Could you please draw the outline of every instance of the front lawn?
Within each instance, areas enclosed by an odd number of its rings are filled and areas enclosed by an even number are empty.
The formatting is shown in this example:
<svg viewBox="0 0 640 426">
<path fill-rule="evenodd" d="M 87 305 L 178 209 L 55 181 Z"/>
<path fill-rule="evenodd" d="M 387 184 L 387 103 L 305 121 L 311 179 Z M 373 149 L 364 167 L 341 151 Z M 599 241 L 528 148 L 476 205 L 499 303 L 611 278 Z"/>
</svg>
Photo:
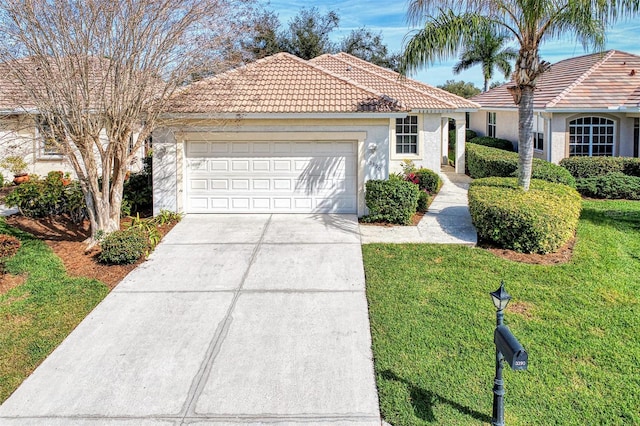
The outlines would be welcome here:
<svg viewBox="0 0 640 426">
<path fill-rule="evenodd" d="M 621 425 L 640 424 L 640 203 L 625 201 L 584 201 L 573 259 L 567 264 L 551 266 L 521 264 L 500 258 L 482 249 L 457 246 L 429 245 L 394 245 L 376 244 L 363 246 L 377 381 L 383 417 L 394 426 L 435 424 L 440 425 L 488 424 L 491 420 L 494 367 L 493 329 L 495 324 L 495 310 L 488 294 L 504 280 L 513 299 L 506 312 L 505 321 L 529 353 L 529 370 L 517 373 L 505 368 L 505 420 L 508 425 Z"/>
<path fill-rule="evenodd" d="M 4 218 L 0 218 L 0 232 L 18 237 L 22 242 L 22 246 L 16 255 L 6 263 L 6 272 L 13 274 L 26 274 L 26 282 L 4 294 L 0 294 L 0 403 L 4 401 L 19 385 L 45 358 L 108 293 L 108 287 L 96 280 L 68 277 L 61 261 L 46 244 L 30 235 L 7 225 Z"/>
</svg>

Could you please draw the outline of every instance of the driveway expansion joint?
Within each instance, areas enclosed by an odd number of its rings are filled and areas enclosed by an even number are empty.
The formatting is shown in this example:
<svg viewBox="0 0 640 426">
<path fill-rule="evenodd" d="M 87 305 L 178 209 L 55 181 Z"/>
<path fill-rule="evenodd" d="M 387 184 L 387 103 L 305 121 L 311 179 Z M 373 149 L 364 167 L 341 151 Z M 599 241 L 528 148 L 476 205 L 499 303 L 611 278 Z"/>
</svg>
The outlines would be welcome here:
<svg viewBox="0 0 640 426">
<path fill-rule="evenodd" d="M 235 290 L 232 300 L 225 316 L 219 328 L 214 335 L 200 368 L 194 379 L 185 403 L 181 411 L 184 415 L 183 420 L 195 414 L 195 404 L 202 393 L 207 381 L 216 357 L 219 353 L 233 320 L 233 314 L 239 297 L 250 270 L 255 261 L 270 224 L 273 216 L 269 215 L 258 241 L 255 245 L 239 285 Z"/>
</svg>

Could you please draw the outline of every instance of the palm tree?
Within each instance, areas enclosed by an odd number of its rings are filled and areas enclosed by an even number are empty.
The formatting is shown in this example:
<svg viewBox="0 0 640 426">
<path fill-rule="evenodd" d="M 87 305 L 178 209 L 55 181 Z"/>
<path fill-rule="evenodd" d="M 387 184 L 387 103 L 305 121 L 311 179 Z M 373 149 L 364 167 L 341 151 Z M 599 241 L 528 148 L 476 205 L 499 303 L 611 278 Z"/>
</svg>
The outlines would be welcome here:
<svg viewBox="0 0 640 426">
<path fill-rule="evenodd" d="M 505 78 L 509 78 L 512 71 L 512 67 L 511 62 L 518 58 L 518 53 L 515 49 L 502 46 L 511 39 L 505 34 L 499 34 L 494 31 L 492 27 L 486 27 L 479 32 L 464 46 L 459 60 L 453 68 L 453 72 L 457 74 L 476 65 L 481 65 L 484 79 L 484 91 L 486 92 L 493 77 L 493 73 L 495 68 L 502 72 Z"/>
<path fill-rule="evenodd" d="M 426 25 L 409 40 L 402 58 L 400 69 L 404 74 L 421 66 L 452 57 L 487 25 L 499 33 L 504 32 L 513 36 L 519 44 L 519 51 L 510 91 L 518 108 L 519 118 L 519 155 L 518 182 L 525 190 L 529 189 L 532 169 L 533 147 L 532 137 L 533 113 L 533 97 L 538 79 L 550 68 L 549 63 L 542 61 L 539 54 L 540 46 L 544 41 L 571 34 L 586 48 L 590 47 L 600 51 L 604 50 L 605 40 L 605 29 L 619 18 L 637 15 L 640 10 L 640 0 L 411 0 L 409 7 L 410 22 L 417 24 L 426 18 Z"/>
</svg>

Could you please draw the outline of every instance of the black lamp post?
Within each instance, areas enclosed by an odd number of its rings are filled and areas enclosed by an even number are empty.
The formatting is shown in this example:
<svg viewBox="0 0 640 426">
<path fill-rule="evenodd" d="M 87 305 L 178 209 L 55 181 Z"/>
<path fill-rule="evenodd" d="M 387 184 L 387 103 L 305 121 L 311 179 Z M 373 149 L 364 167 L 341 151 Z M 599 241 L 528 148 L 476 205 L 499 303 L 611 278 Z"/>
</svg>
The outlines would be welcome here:
<svg viewBox="0 0 640 426">
<path fill-rule="evenodd" d="M 504 426 L 504 384 L 502 376 L 503 362 L 503 355 L 496 347 L 496 353 L 495 374 L 493 391 L 494 395 L 493 400 L 493 405 L 492 426 Z M 497 327 L 502 326 L 504 315 L 503 311 L 507 306 L 511 298 L 504 288 L 504 281 L 502 281 L 500 287 L 495 291 L 490 293 L 494 304 L 496 308 L 496 323 Z"/>
</svg>

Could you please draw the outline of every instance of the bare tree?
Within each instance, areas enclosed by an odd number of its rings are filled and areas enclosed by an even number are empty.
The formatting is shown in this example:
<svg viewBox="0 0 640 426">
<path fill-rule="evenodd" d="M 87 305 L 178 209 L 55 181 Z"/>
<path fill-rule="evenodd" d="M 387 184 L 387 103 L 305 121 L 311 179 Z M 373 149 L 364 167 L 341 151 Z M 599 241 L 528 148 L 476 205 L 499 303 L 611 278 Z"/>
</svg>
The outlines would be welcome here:
<svg viewBox="0 0 640 426">
<path fill-rule="evenodd" d="M 18 88 L 16 101 L 24 114 L 37 114 L 39 123 L 46 123 L 46 129 L 73 166 L 85 195 L 92 232 L 89 245 L 95 244 L 95 235 L 100 231 L 107 233 L 119 229 L 123 187 L 127 166 L 143 142 L 157 125 L 171 94 L 194 76 L 218 71 L 229 66 L 226 62 L 244 32 L 251 0 L 3 0 L 0 4 L 0 56 L 6 60 L 2 65 L 2 75 Z"/>
</svg>

